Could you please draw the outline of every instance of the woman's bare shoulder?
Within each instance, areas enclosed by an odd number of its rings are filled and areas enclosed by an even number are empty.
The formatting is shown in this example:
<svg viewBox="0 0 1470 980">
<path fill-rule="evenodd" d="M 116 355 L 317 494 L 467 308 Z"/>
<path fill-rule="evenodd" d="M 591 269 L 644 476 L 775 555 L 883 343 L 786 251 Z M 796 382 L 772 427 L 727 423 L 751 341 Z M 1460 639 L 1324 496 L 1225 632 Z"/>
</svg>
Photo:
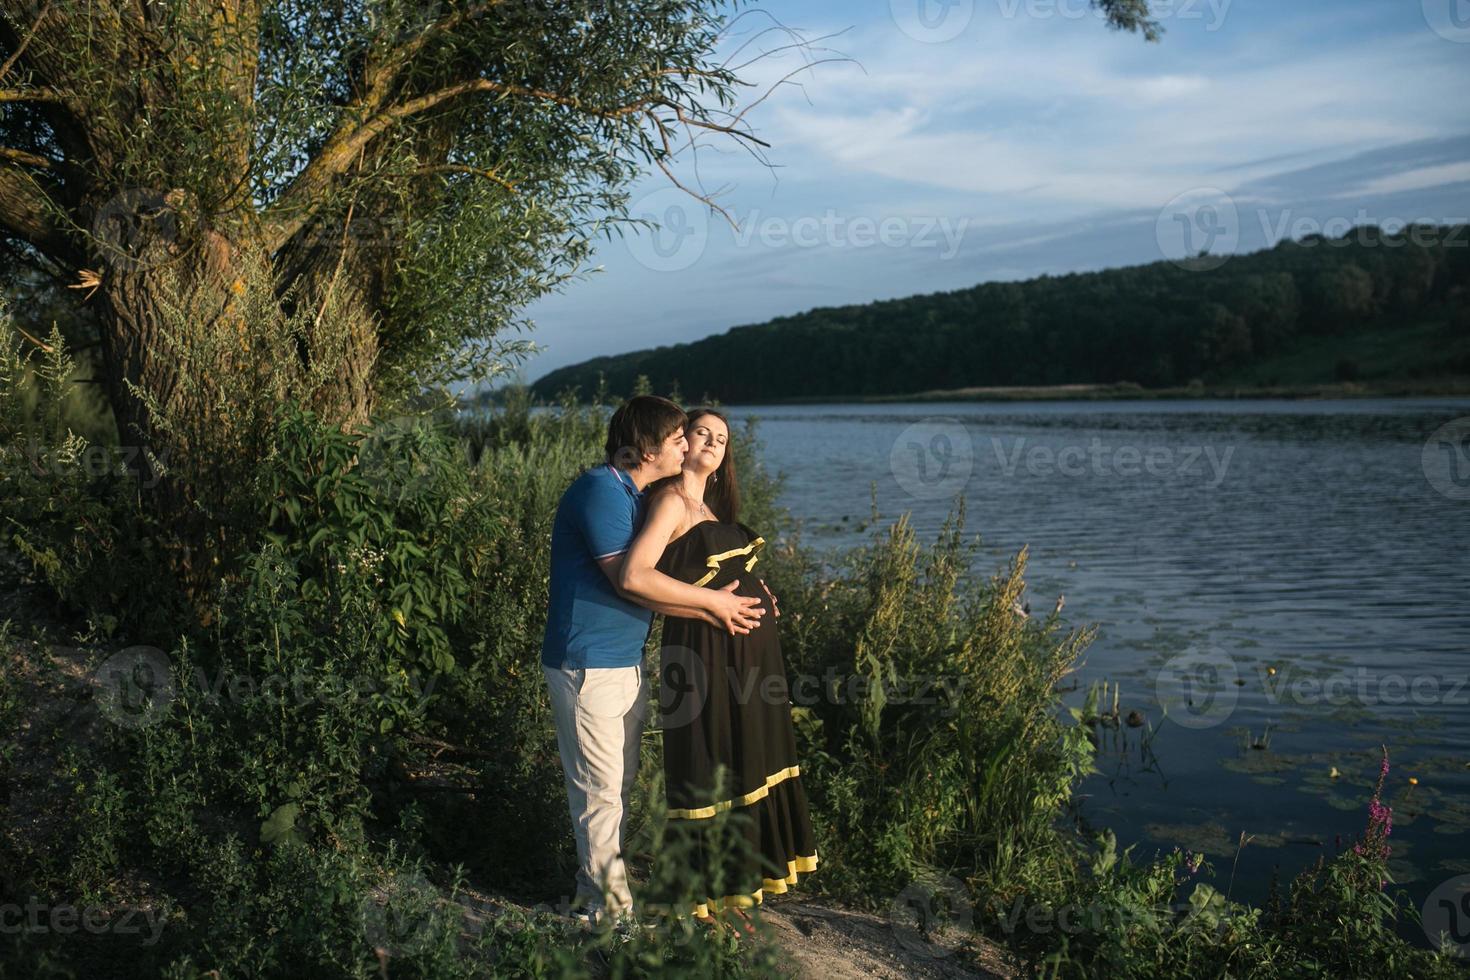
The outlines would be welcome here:
<svg viewBox="0 0 1470 980">
<path fill-rule="evenodd" d="M 646 517 L 649 523 L 657 522 L 666 526 L 672 525 L 670 538 L 676 537 L 686 531 L 689 521 L 688 512 L 681 495 L 675 487 L 664 486 L 653 489 L 646 503 L 647 512 Z"/>
<path fill-rule="evenodd" d="M 651 510 L 655 508 L 667 509 L 683 507 L 683 502 L 676 487 L 666 485 L 653 488 L 648 494 L 647 507 Z"/>
</svg>

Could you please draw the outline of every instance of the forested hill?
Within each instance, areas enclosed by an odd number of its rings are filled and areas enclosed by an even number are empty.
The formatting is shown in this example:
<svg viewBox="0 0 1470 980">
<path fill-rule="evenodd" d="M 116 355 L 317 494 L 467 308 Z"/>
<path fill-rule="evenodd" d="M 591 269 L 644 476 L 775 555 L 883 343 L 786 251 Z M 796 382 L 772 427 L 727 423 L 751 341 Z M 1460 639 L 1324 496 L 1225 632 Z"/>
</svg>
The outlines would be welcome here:
<svg viewBox="0 0 1470 980">
<path fill-rule="evenodd" d="M 1049 276 L 859 305 L 819 308 L 687 343 L 598 358 L 550 372 L 532 386 L 535 395 L 550 399 L 571 386 L 589 395 L 604 377 L 611 392 L 630 392 L 639 374 L 647 376 L 654 390 L 717 398 L 726 403 L 904 394 L 976 386 L 1133 382 L 1152 389 L 1259 374 L 1268 383 L 1276 362 L 1297 363 L 1311 350 L 1344 380 L 1374 371 L 1336 351 L 1393 351 L 1393 361 L 1410 375 L 1422 375 L 1428 364 L 1448 375 L 1470 373 L 1470 229 L 1413 225 L 1394 236 L 1366 226 L 1338 238 L 1307 237 L 1243 256 L 1203 256 L 1190 269 L 1169 261 L 1092 273 Z M 1374 331 L 1396 334 L 1369 346 L 1353 341 Z"/>
</svg>

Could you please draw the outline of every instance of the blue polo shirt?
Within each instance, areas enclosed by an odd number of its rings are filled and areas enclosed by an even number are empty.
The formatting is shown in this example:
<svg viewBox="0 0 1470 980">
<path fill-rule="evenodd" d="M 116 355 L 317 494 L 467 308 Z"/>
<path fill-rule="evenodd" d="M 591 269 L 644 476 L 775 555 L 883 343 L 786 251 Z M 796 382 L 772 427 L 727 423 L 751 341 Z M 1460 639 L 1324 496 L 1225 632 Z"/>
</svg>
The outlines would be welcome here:
<svg viewBox="0 0 1470 980">
<path fill-rule="evenodd" d="M 653 612 L 621 597 L 596 561 L 628 551 L 642 519 L 642 495 L 628 475 L 605 463 L 588 469 L 573 482 L 561 498 L 554 520 L 551 545 L 549 614 L 540 658 L 545 666 L 567 668 L 620 667 L 640 665 Z"/>
</svg>

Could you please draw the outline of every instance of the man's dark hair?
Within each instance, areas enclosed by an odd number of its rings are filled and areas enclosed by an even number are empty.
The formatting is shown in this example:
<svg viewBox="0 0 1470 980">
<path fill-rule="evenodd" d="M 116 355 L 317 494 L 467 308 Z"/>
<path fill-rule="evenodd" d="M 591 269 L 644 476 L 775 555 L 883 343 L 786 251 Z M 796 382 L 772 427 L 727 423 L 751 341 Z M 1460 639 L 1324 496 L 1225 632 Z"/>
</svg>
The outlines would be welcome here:
<svg viewBox="0 0 1470 980">
<path fill-rule="evenodd" d="M 656 454 L 663 443 L 671 434 L 683 428 L 687 420 L 685 412 L 670 399 L 652 395 L 639 395 L 630 399 L 614 412 L 609 422 L 605 451 L 608 462 L 631 468 L 640 464 L 644 454 Z"/>
</svg>

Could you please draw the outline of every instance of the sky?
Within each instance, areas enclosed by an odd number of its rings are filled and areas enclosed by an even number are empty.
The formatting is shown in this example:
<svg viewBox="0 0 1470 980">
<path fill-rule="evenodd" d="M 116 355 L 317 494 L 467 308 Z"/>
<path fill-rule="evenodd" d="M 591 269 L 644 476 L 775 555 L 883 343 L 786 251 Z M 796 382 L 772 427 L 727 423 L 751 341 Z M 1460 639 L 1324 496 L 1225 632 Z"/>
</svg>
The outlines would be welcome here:
<svg viewBox="0 0 1470 980">
<path fill-rule="evenodd" d="M 752 87 L 740 90 L 750 132 L 770 145 L 759 160 L 726 134 L 706 133 L 671 164 L 679 182 L 714 196 L 736 227 L 655 170 L 633 187 L 629 213 L 660 226 L 601 241 L 585 276 L 524 310 L 535 326 L 525 337 L 543 348 L 518 369 L 523 381 L 590 357 L 683 342 L 806 310 L 1040 276 L 1186 258 L 1207 249 L 1219 261 L 1312 232 L 1341 236 L 1354 226 L 1470 222 L 1470 0 L 1174 0 L 1154 5 L 1165 32 L 1159 44 L 1109 29 L 1083 0 L 769 0 L 746 8 L 719 52 Z M 777 50 L 801 38 L 805 49 Z"/>
</svg>

